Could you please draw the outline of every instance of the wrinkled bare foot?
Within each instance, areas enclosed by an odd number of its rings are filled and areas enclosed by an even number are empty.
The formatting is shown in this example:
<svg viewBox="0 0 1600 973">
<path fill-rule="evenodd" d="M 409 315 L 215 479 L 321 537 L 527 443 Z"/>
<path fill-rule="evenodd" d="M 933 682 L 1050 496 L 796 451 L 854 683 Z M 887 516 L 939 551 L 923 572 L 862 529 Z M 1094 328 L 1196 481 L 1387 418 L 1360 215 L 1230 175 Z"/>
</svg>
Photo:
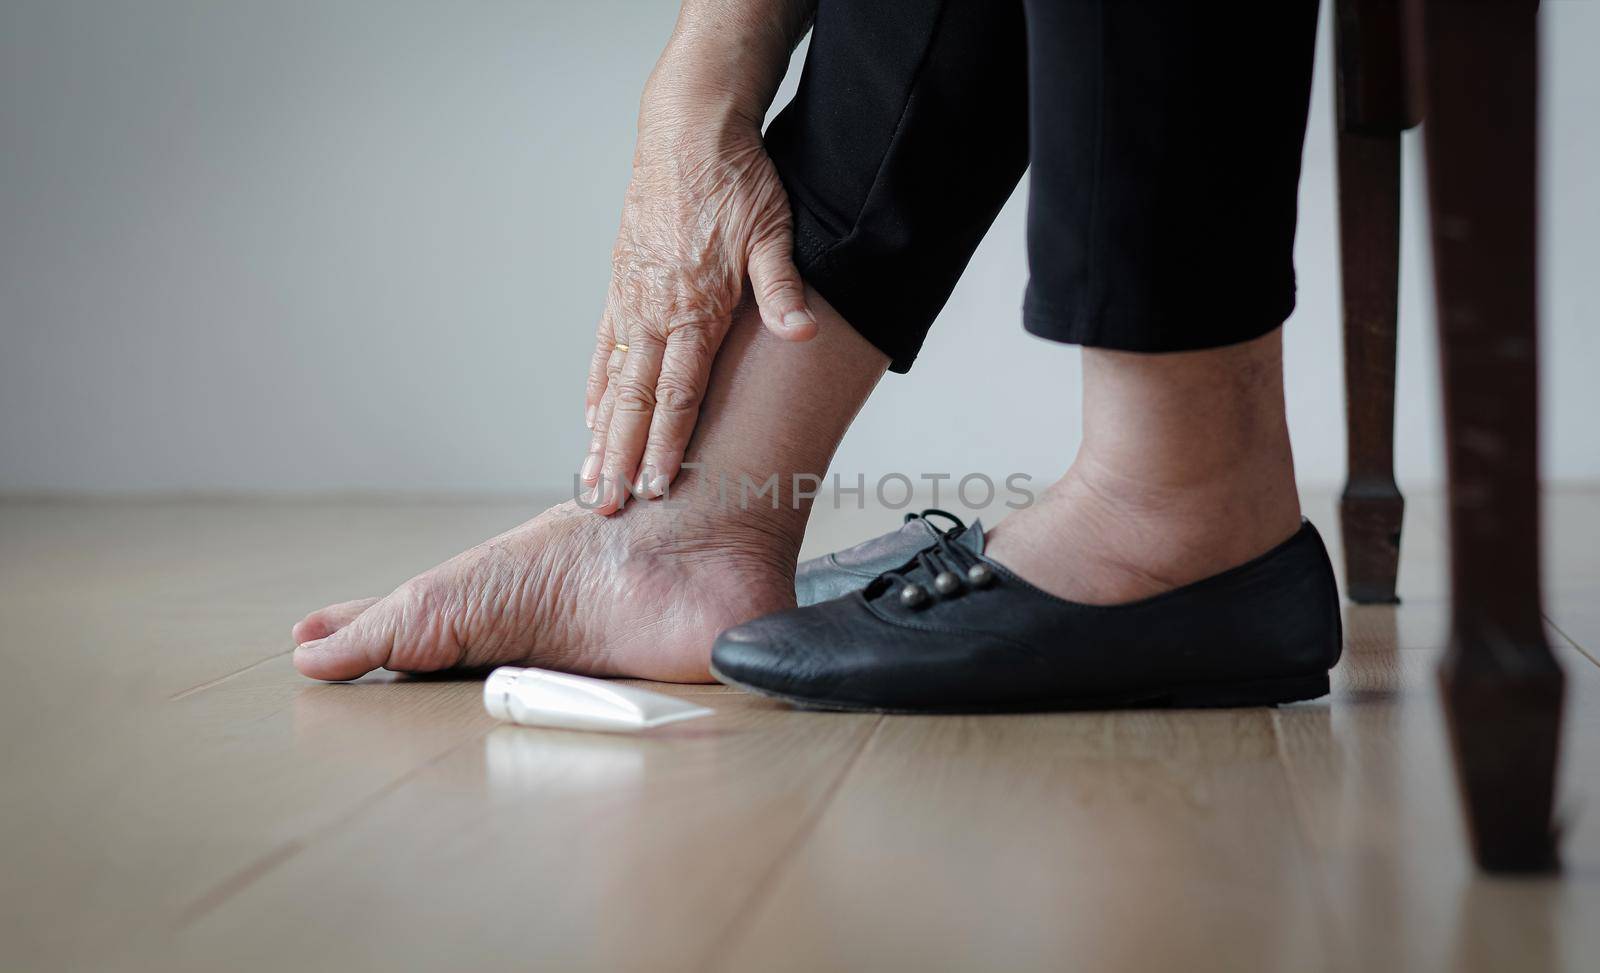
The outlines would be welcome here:
<svg viewBox="0 0 1600 973">
<path fill-rule="evenodd" d="M 411 580 L 384 599 L 340 603 L 312 613 L 295 626 L 295 665 L 304 675 L 327 680 L 351 679 L 377 668 L 414 672 L 518 663 L 573 672 L 675 681 L 707 681 L 711 643 L 724 628 L 794 605 L 793 574 L 810 504 L 783 503 L 781 510 L 724 504 L 711 474 L 763 483 L 770 474 L 789 484 L 793 475 L 823 473 L 842 434 L 888 364 L 886 358 L 856 333 L 814 291 L 807 298 L 827 326 L 813 341 L 798 345 L 767 335 L 751 307 L 742 309 L 718 356 L 691 449 L 705 472 L 685 475 L 672 487 L 671 500 L 636 500 L 616 517 L 597 517 L 569 501 Z"/>
<path fill-rule="evenodd" d="M 699 516 L 669 517 L 660 505 L 637 505 L 622 516 L 602 520 L 569 501 L 410 580 L 384 599 L 341 603 L 310 614 L 295 627 L 296 637 L 312 636 L 295 651 L 294 665 L 308 677 L 331 680 L 352 679 L 379 667 L 411 673 L 517 663 L 593 675 L 630 676 L 677 682 L 707 681 L 709 652 L 715 636 L 729 626 L 794 604 L 793 573 L 798 541 L 777 541 L 772 535 L 740 525 L 737 510 L 718 526 Z"/>
</svg>

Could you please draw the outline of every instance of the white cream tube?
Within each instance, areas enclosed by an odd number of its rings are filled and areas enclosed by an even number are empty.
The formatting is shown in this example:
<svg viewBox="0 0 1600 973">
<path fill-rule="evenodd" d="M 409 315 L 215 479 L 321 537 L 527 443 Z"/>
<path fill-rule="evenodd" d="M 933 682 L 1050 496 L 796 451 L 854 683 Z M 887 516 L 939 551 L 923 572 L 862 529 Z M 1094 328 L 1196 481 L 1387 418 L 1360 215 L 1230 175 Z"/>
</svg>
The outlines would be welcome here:
<svg viewBox="0 0 1600 973">
<path fill-rule="evenodd" d="M 489 714 L 497 719 L 529 726 L 617 732 L 635 732 L 712 714 L 713 710 L 667 695 L 647 691 L 610 681 L 533 668 L 501 667 L 491 672 L 484 686 L 484 703 Z"/>
</svg>

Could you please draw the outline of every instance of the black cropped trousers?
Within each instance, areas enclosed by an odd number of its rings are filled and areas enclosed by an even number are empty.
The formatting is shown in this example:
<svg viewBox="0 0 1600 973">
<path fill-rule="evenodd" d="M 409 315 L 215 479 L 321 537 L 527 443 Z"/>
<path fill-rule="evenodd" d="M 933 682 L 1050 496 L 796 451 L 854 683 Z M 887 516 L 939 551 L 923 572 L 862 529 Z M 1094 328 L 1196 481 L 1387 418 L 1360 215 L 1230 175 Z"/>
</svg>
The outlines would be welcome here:
<svg viewBox="0 0 1600 973">
<path fill-rule="evenodd" d="M 1142 352 L 1202 349 L 1250 340 L 1281 326 L 1294 307 L 1293 241 L 1301 154 L 1309 99 L 1318 0 L 821 0 L 798 94 L 768 128 L 767 145 L 793 201 L 797 265 L 807 280 L 901 371 L 907 371 L 973 252 L 1025 170 L 1031 166 L 1027 232 L 1030 278 L 1022 308 L 1026 330 L 1053 341 Z"/>
</svg>

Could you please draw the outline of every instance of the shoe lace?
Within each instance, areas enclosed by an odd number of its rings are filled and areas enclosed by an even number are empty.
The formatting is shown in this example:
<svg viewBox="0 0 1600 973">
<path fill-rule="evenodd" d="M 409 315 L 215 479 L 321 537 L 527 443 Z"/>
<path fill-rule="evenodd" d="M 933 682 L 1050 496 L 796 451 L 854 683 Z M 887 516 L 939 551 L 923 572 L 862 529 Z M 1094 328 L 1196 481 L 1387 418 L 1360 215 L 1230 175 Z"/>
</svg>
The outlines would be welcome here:
<svg viewBox="0 0 1600 973">
<path fill-rule="evenodd" d="M 974 586 L 986 586 L 993 578 L 982 558 L 955 540 L 966 525 L 957 518 L 943 511 L 931 510 L 920 515 L 908 514 L 907 520 L 930 513 L 942 514 L 957 522 L 958 528 L 942 531 L 935 528 L 935 540 L 900 568 L 884 572 L 875 579 L 867 596 L 875 597 L 892 590 L 898 590 L 904 603 L 911 606 L 923 603 L 935 593 L 951 596 Z M 929 591 L 912 576 L 919 567 L 933 580 L 935 592 Z M 977 576 L 969 574 L 978 568 Z"/>
<path fill-rule="evenodd" d="M 949 533 L 958 534 L 966 529 L 967 525 L 959 516 L 939 508 L 927 508 L 919 512 L 909 512 L 904 515 L 904 523 L 909 523 L 915 520 L 929 521 L 929 526 L 937 533 Z M 954 525 L 942 531 L 930 521 L 935 516 L 949 521 Z"/>
</svg>

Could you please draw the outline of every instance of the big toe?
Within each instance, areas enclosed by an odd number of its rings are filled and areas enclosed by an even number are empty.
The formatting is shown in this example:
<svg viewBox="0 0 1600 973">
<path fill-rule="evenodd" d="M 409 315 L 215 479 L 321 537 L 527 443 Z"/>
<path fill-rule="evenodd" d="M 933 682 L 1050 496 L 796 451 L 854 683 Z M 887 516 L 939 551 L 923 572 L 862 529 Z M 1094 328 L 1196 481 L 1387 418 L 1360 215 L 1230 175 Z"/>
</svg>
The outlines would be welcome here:
<svg viewBox="0 0 1600 973">
<path fill-rule="evenodd" d="M 347 626 L 368 609 L 382 600 L 374 597 L 343 602 L 328 606 L 308 614 L 292 628 L 292 637 L 297 645 L 326 638 Z"/>
<path fill-rule="evenodd" d="M 354 679 L 387 664 L 395 646 L 396 610 L 379 602 L 362 613 L 353 621 L 326 637 L 307 641 L 296 648 L 293 655 L 293 664 L 304 676 L 327 681 L 340 681 Z"/>
</svg>

